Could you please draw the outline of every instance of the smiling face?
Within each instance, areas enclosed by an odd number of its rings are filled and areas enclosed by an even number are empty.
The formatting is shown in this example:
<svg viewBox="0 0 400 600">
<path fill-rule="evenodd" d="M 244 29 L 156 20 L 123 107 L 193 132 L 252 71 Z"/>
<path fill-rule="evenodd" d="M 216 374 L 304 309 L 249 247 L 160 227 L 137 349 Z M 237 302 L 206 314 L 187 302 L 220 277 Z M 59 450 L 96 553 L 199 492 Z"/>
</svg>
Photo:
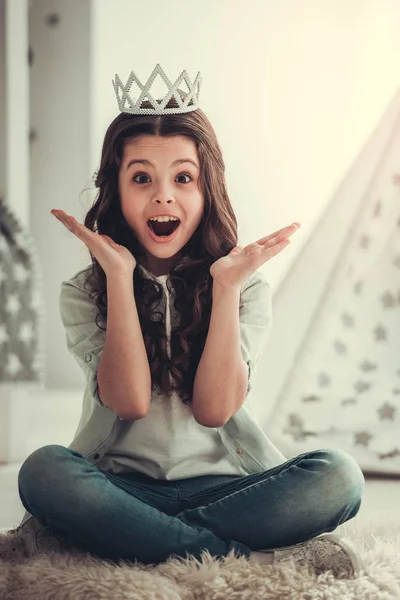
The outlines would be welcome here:
<svg viewBox="0 0 400 600">
<path fill-rule="evenodd" d="M 150 135 L 143 135 L 126 142 L 123 153 L 119 176 L 119 189 L 122 212 L 127 222 L 134 232 L 145 252 L 144 267 L 157 276 L 169 273 L 172 267 L 181 256 L 181 250 L 193 235 L 201 221 L 204 207 L 204 200 L 199 185 L 200 165 L 195 143 L 192 139 L 182 136 L 161 137 Z M 148 218 L 164 214 L 171 214 L 180 218 L 180 225 L 170 242 L 157 242 L 150 234 L 147 225 Z M 175 162 L 184 159 L 191 159 L 195 164 L 188 162 Z M 149 161 L 148 163 L 131 161 Z"/>
</svg>

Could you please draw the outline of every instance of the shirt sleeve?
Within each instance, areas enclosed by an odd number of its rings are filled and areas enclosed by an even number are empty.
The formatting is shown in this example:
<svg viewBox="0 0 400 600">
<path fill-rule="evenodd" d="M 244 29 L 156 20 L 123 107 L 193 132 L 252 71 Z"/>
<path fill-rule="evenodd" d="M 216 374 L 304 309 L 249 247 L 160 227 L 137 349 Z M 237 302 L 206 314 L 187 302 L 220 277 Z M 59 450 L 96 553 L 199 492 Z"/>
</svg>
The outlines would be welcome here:
<svg viewBox="0 0 400 600">
<path fill-rule="evenodd" d="M 260 358 L 269 338 L 273 320 L 272 313 L 272 306 L 271 289 L 269 284 L 264 275 L 260 272 L 256 271 L 245 283 L 241 291 L 239 312 L 241 353 L 248 369 L 248 392 L 252 389 L 255 372 L 259 362 Z"/>
<path fill-rule="evenodd" d="M 95 402 L 100 406 L 106 408 L 98 394 L 97 370 L 104 345 L 106 332 L 98 327 L 95 321 L 96 315 L 100 312 L 93 298 L 70 280 L 62 282 L 59 299 L 60 317 L 65 329 L 67 349 L 74 358 L 82 370 L 85 376 L 86 383 Z M 104 327 L 101 315 L 97 321 Z"/>
</svg>

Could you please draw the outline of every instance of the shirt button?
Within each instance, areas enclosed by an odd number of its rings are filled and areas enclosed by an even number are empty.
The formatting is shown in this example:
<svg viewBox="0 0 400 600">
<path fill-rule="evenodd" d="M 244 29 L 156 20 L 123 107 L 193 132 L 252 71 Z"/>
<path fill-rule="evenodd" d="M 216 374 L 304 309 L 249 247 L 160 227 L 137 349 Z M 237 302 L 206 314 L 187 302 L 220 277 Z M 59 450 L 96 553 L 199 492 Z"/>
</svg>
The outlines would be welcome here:
<svg viewBox="0 0 400 600">
<path fill-rule="evenodd" d="M 85 360 L 86 362 L 90 362 L 92 359 L 92 355 L 91 353 L 87 353 L 85 356 Z"/>
<path fill-rule="evenodd" d="M 243 452 L 244 451 L 240 448 L 237 448 L 237 454 L 242 454 Z"/>
</svg>

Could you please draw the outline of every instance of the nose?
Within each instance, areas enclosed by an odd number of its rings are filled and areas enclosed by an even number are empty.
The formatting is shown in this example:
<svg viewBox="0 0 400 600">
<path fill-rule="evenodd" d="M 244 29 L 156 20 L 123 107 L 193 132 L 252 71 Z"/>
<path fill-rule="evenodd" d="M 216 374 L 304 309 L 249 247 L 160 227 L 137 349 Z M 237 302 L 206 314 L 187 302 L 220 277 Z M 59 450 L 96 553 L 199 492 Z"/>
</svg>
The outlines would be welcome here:
<svg viewBox="0 0 400 600">
<path fill-rule="evenodd" d="M 156 203 L 159 204 L 169 204 L 174 201 L 173 200 L 171 192 L 170 192 L 166 189 L 162 189 L 160 188 L 154 197 Z"/>
<path fill-rule="evenodd" d="M 159 191 L 155 196 L 155 202 L 158 204 L 170 204 L 174 202 L 172 195 L 169 192 L 165 191 L 166 192 Z"/>
</svg>

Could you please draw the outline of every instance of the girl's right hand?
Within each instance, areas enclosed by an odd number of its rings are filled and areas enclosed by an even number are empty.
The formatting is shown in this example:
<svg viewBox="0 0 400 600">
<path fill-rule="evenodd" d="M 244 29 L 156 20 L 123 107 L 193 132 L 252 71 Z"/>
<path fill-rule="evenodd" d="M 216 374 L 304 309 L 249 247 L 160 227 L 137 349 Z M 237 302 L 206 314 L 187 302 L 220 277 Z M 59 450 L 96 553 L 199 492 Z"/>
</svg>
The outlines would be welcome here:
<svg viewBox="0 0 400 600">
<path fill-rule="evenodd" d="M 130 251 L 125 247 L 116 243 L 109 236 L 97 233 L 92 231 L 82 224 L 76 221 L 74 217 L 70 216 L 62 210 L 56 209 L 49 211 L 59 220 L 75 235 L 84 242 L 90 251 L 95 257 L 105 272 L 106 276 L 117 273 L 133 273 L 136 266 L 136 260 Z"/>
</svg>

